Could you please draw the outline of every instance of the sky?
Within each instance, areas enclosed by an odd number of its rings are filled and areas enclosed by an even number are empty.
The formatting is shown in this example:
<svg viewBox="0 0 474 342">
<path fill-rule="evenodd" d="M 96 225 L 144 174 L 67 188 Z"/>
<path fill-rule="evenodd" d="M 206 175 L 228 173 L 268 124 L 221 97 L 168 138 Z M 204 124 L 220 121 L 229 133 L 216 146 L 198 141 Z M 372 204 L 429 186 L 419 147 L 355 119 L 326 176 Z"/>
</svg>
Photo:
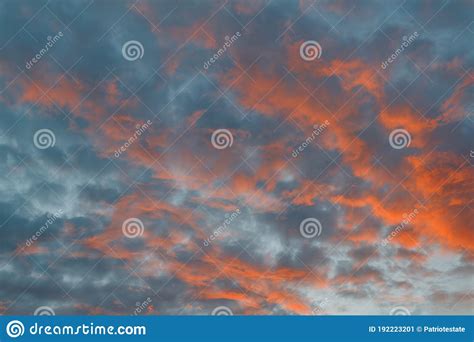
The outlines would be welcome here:
<svg viewBox="0 0 474 342">
<path fill-rule="evenodd" d="M 473 1 L 291 1 L 287 0 L 221 1 L 113 1 L 97 0 L 55 1 L 0 1 L 0 315 L 54 315 L 447 315 L 474 314 L 474 217 L 473 12 Z"/>
</svg>

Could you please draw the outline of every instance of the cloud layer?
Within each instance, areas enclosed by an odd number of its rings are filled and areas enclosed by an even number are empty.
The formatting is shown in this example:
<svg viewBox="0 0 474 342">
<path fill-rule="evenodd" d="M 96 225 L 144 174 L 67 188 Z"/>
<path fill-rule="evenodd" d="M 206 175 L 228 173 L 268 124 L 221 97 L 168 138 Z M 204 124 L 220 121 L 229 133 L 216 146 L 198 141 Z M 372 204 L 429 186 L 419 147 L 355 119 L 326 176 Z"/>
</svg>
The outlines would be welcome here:
<svg viewBox="0 0 474 342">
<path fill-rule="evenodd" d="M 25 1 L 0 3 L 0 238 L 0 314 L 32 314 L 39 306 L 48 306 L 58 314 L 208 314 L 221 305 L 238 314 L 387 314 L 400 305 L 413 314 L 473 314 L 473 237 L 474 149 L 472 22 L 473 5 L 468 1 L 445 2 L 247 1 L 122 1 L 115 3 L 95 0 L 68 2 Z"/>
</svg>

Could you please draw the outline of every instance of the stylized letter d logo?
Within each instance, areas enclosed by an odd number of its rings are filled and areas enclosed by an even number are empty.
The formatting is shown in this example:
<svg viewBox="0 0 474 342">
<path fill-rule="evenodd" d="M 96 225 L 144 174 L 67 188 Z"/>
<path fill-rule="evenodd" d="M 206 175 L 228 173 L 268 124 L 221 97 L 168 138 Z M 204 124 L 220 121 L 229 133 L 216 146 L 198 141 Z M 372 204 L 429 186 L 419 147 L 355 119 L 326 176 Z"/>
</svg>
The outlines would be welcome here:
<svg viewBox="0 0 474 342">
<path fill-rule="evenodd" d="M 6 327 L 6 333 L 12 338 L 16 338 L 23 335 L 25 329 L 23 323 L 17 320 L 13 320 L 8 323 Z"/>
</svg>

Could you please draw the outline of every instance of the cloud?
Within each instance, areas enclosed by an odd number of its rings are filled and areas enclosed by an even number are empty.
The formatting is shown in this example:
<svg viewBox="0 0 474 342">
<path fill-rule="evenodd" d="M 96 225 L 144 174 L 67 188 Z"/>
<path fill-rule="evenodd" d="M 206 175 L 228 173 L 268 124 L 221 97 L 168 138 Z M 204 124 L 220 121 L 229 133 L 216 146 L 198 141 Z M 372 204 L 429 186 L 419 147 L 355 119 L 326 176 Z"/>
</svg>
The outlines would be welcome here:
<svg viewBox="0 0 474 342">
<path fill-rule="evenodd" d="M 472 96 L 472 55 L 467 2 L 451 3 L 437 11 L 420 4 L 357 4 L 327 2 L 269 3 L 265 2 L 197 3 L 126 2 L 112 8 L 104 2 L 42 5 L 33 1 L 22 4 L 6 3 L 0 17 L 6 29 L 0 32 L 0 187 L 4 190 L 0 205 L 0 312 L 6 314 L 32 314 L 37 306 L 50 305 L 59 314 L 133 314 L 137 304 L 151 298 L 146 314 L 208 314 L 221 304 L 240 314 L 312 314 L 326 298 L 329 304 L 323 311 L 338 314 L 387 314 L 387 305 L 413 304 L 412 313 L 472 314 L 468 305 L 472 271 L 468 266 L 474 248 L 470 223 L 472 215 L 472 117 L 469 100 Z M 308 62 L 300 57 L 300 45 L 314 39 L 322 46 L 321 58 Z M 122 46 L 129 40 L 138 40 L 144 49 L 142 58 L 132 62 L 122 57 Z M 393 148 L 389 136 L 396 128 L 409 132 L 410 144 L 401 149 Z M 232 144 L 221 150 L 212 145 L 212 134 L 222 128 L 232 135 Z M 380 65 L 416 30 L 420 36 L 384 69 Z M 321 233 L 307 239 L 299 227 L 308 217 L 321 223 Z M 44 149 L 34 144 L 35 134 L 43 128 L 51 132 L 55 144 Z M 123 224 L 140 221 L 138 236 L 126 236 Z M 40 51 L 58 31 L 64 36 L 45 53 Z M 39 53 L 44 55 L 29 69 L 24 64 Z M 228 47 L 226 38 L 238 32 L 242 35 Z M 202 64 L 218 55 L 207 70 Z M 44 228 L 59 209 L 62 214 Z M 450 276 L 457 278 L 456 284 L 448 286 Z"/>
</svg>

